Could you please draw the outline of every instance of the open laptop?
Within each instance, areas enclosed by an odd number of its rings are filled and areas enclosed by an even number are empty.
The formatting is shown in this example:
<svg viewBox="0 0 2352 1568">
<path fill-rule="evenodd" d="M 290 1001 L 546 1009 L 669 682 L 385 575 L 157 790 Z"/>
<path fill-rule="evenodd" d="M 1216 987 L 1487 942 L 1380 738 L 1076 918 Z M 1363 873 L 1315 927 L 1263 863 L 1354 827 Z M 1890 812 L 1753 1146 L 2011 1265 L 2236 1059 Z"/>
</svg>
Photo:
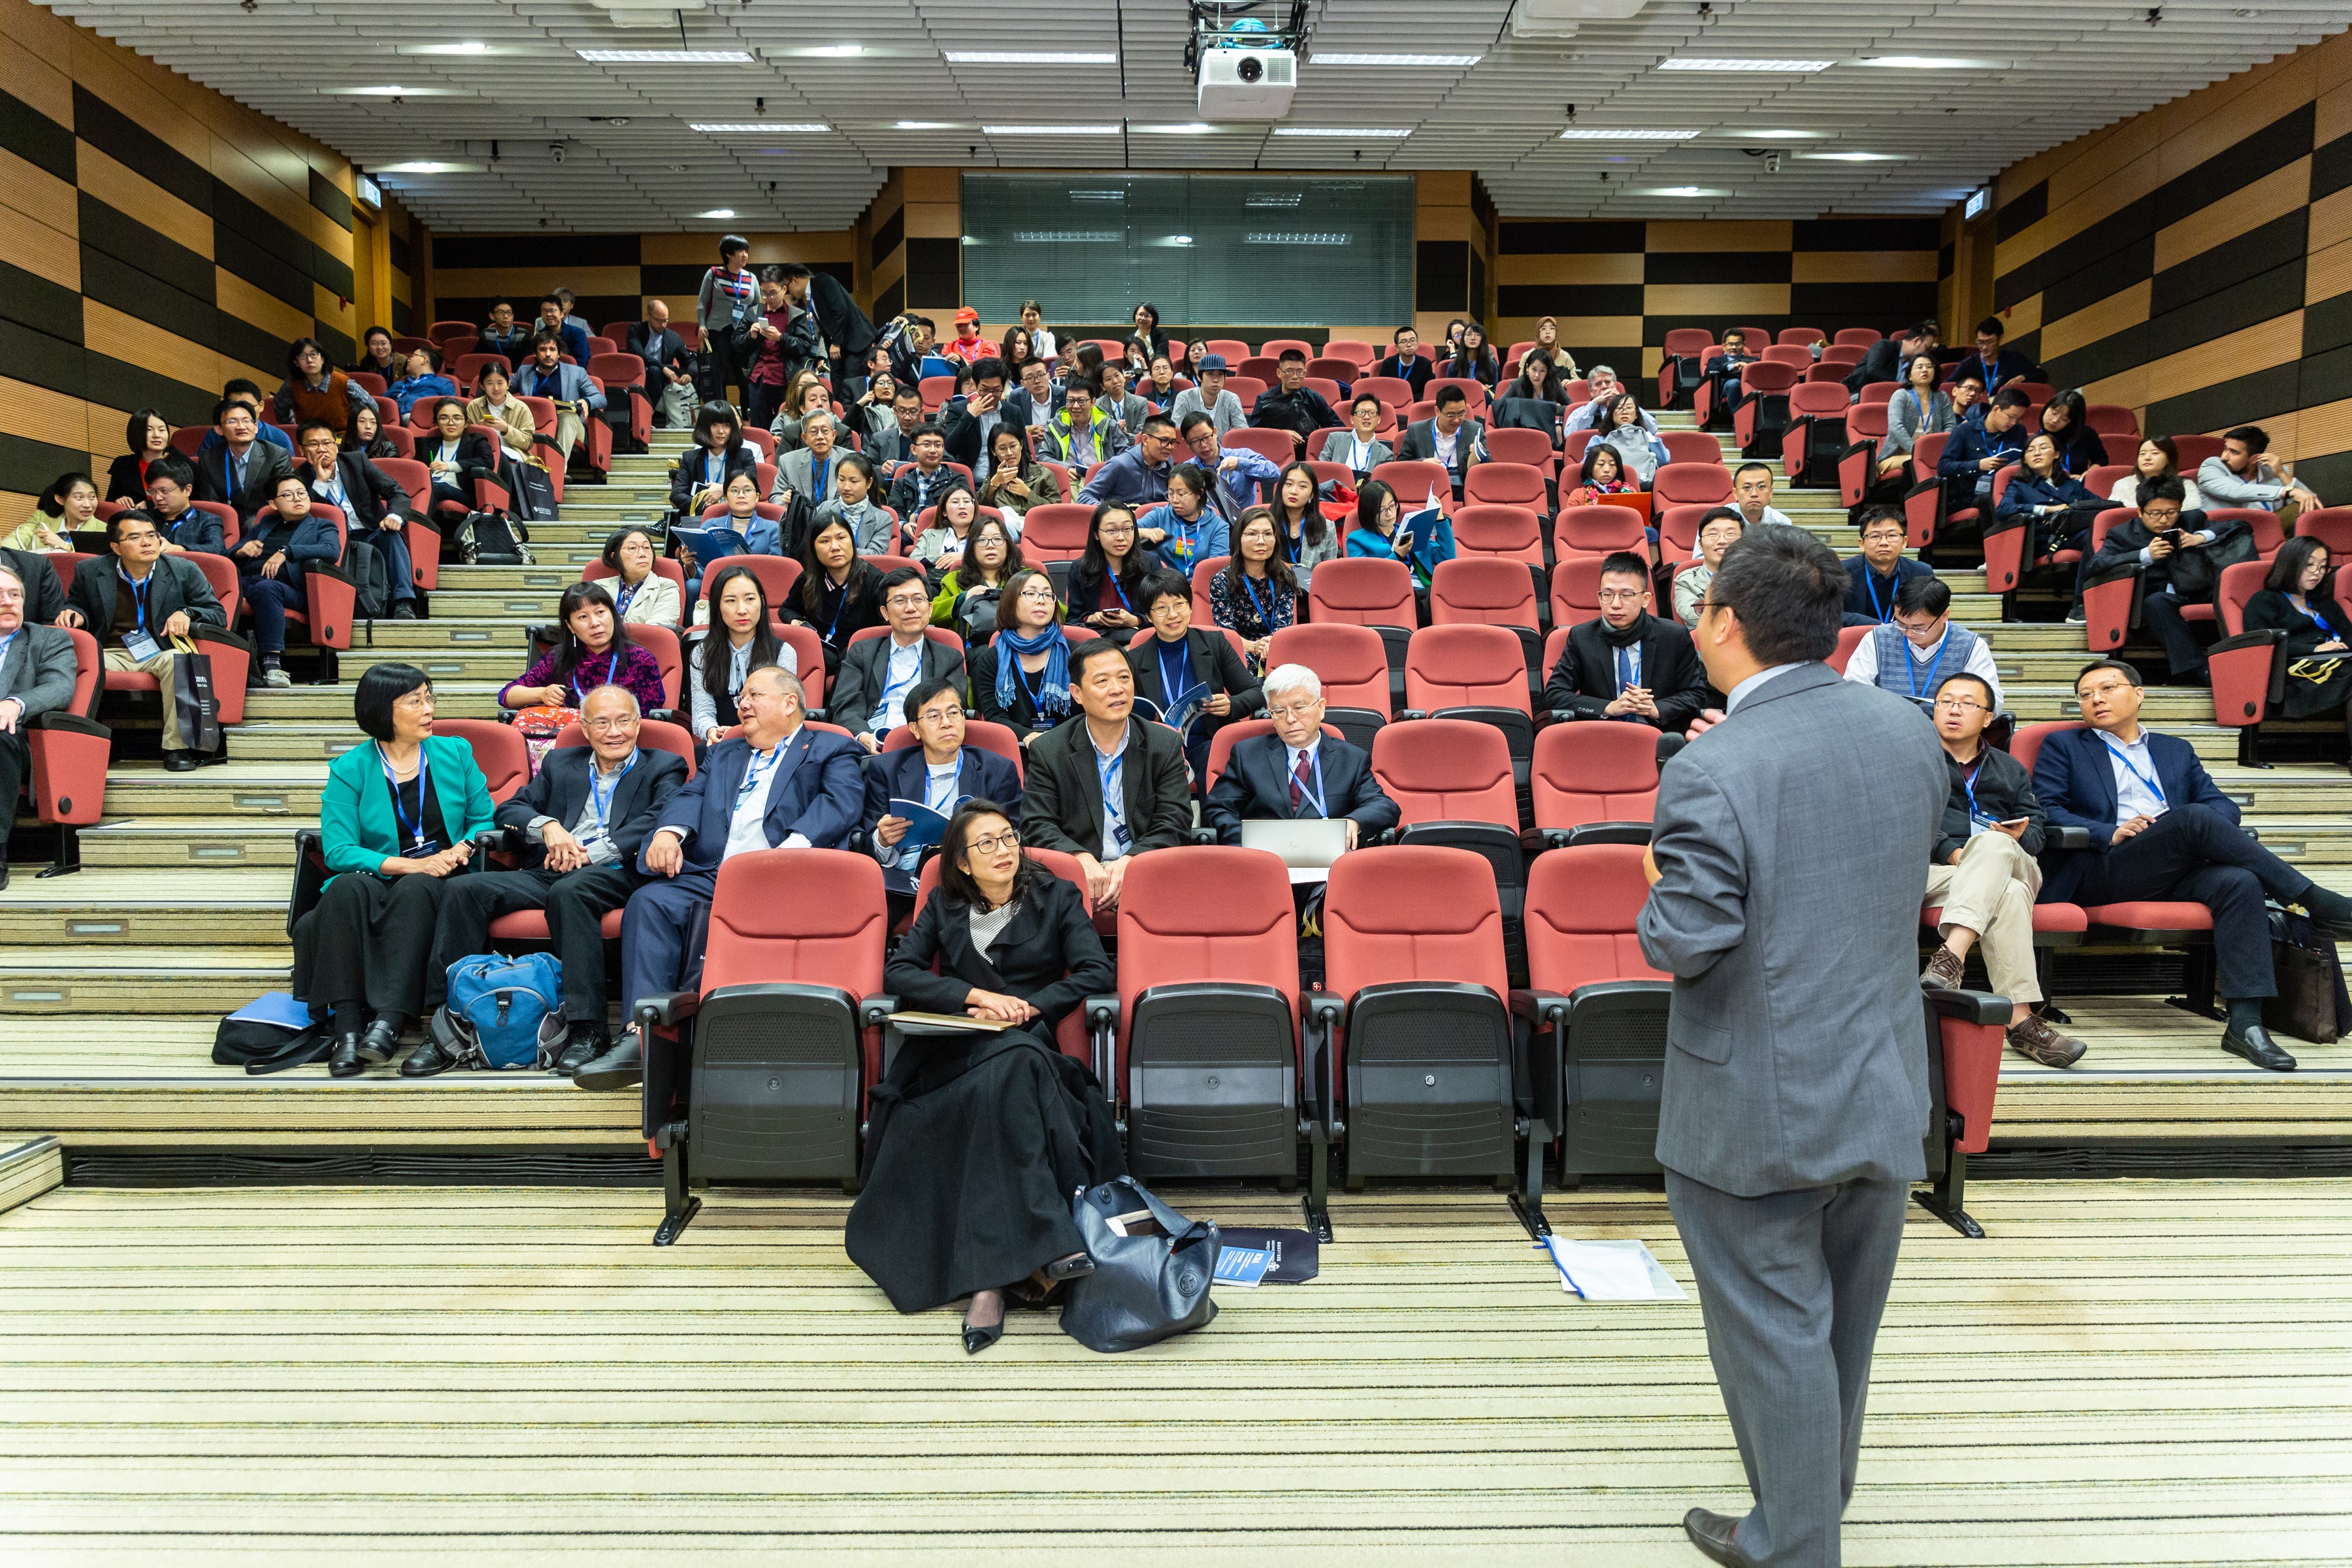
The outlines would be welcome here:
<svg viewBox="0 0 2352 1568">
<path fill-rule="evenodd" d="M 1241 825 L 1242 847 L 1265 850 L 1279 856 L 1291 869 L 1328 869 L 1346 849 L 1346 819 L 1245 819 Z"/>
</svg>

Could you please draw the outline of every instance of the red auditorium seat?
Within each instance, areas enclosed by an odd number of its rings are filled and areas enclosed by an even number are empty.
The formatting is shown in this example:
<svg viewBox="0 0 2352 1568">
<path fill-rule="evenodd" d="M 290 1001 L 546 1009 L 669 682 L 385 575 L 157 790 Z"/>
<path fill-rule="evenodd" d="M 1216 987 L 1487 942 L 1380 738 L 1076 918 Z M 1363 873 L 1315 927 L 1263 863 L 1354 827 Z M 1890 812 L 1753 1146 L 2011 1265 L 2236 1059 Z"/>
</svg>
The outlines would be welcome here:
<svg viewBox="0 0 2352 1568">
<path fill-rule="evenodd" d="M 1488 557 L 1518 562 L 1527 568 L 1538 603 L 1549 598 L 1549 582 L 1539 514 L 1529 508 L 1469 503 L 1456 511 L 1452 520 L 1456 550 L 1462 558 Z"/>
<path fill-rule="evenodd" d="M 652 426 L 653 403 L 646 395 L 646 374 L 645 361 L 636 355 L 615 353 L 602 353 L 593 355 L 586 367 L 588 374 L 603 384 L 608 404 L 602 416 L 614 440 L 626 439 L 626 451 L 641 454 L 648 450 Z"/>
<path fill-rule="evenodd" d="M 1845 416 L 1849 447 L 1840 454 L 1836 468 L 1840 503 L 1850 510 L 1861 504 L 1865 490 L 1877 478 L 1880 444 L 1887 434 L 1887 405 L 1883 403 L 1851 405 Z"/>
<path fill-rule="evenodd" d="M 653 568 L 655 574 L 667 579 L 677 587 L 682 617 L 688 614 L 687 582 L 681 563 L 672 558 L 656 556 Z M 617 573 L 600 559 L 593 559 L 583 565 L 582 580 L 590 582 L 609 580 L 617 576 Z M 673 626 L 674 630 L 682 629 L 682 622 Z"/>
<path fill-rule="evenodd" d="M 1339 624 L 1370 626 L 1378 632 L 1385 646 L 1391 674 L 1391 706 L 1402 702 L 1406 645 L 1420 618 L 1411 572 L 1401 561 L 1343 557 L 1321 563 L 1314 569 L 1309 586 L 1309 621 L 1318 624 Z"/>
<path fill-rule="evenodd" d="M 1008 727 L 983 720 L 968 719 L 965 723 L 965 744 L 991 752 L 1013 763 L 1017 777 L 1025 774 L 1025 754 L 1013 731 Z M 891 730 L 884 738 L 882 749 L 885 753 L 920 745 L 919 738 L 910 726 L 902 724 Z"/>
<path fill-rule="evenodd" d="M 1377 465 L 1369 477 L 1391 486 L 1403 512 L 1408 514 L 1423 507 L 1432 498 L 1444 513 L 1450 516 L 1454 507 L 1451 475 L 1444 465 L 1433 460 L 1393 460 Z"/>
<path fill-rule="evenodd" d="M 1299 449 L 1287 432 L 1273 429 L 1261 429 L 1244 427 L 1228 432 L 1221 440 L 1222 446 L 1250 450 L 1279 465 L 1287 463 L 1299 454 Z"/>
<path fill-rule="evenodd" d="M 1848 396 L 1843 385 L 1833 383 L 1806 383 L 1792 388 L 1789 395 L 1789 422 L 1780 442 L 1784 471 L 1793 488 L 1827 489 L 1837 483 L 1837 466 L 1846 448 Z"/>
<path fill-rule="evenodd" d="M 1229 372 L 1252 354 L 1249 345 L 1239 340 L 1213 339 L 1196 345 L 1200 353 L 1217 353 L 1225 358 Z"/>
<path fill-rule="evenodd" d="M 2139 624 L 2142 568 L 2133 563 L 2090 574 L 2084 579 L 2084 599 L 2086 647 L 2095 653 L 2107 654 L 2122 647 L 2131 627 Z M 2242 564 L 2264 568 L 2284 542 L 2276 515 L 2260 509 L 2208 508 L 2205 513 L 2209 522 L 2243 521 L 2251 531 L 2258 553 L 2257 561 Z M 2095 556 L 2111 528 L 2136 515 L 2131 508 L 2117 507 L 2100 511 L 2094 520 L 2088 549 Z M 2179 607 L 2184 621 L 2214 621 L 2215 606 L 2193 602 Z"/>
<path fill-rule="evenodd" d="M 1793 346 L 1806 350 L 1809 356 L 1812 343 L 1828 342 L 1830 334 L 1819 328 L 1792 326 L 1781 330 L 1774 338 L 1775 346 Z"/>
<path fill-rule="evenodd" d="M 497 364 L 511 377 L 513 365 L 509 356 L 502 353 L 467 353 L 457 357 L 448 374 L 462 390 L 470 391 L 478 386 L 481 371 L 490 364 Z M 419 429 L 430 429 L 431 422 L 429 416 L 425 424 L 413 426 Z M 430 399 L 417 405 L 429 410 Z M 415 412 L 413 408 L 411 418 L 414 425 Z"/>
<path fill-rule="evenodd" d="M 1910 473 L 1913 486 L 1904 500 L 1908 546 L 1915 550 L 1925 549 L 1946 525 L 1975 522 L 1978 513 L 1973 505 L 1948 513 L 1944 488 L 1937 469 L 1949 437 L 1948 432 L 1920 435 L 1915 439 Z"/>
<path fill-rule="evenodd" d="M 1796 367 L 1767 362 L 1744 366 L 1741 378 L 1743 395 L 1738 406 L 1732 413 L 1734 437 L 1742 457 L 1752 458 L 1778 450 L 1781 436 L 1789 422 L 1790 398 L 1801 375 Z"/>
<path fill-rule="evenodd" d="M 1535 627 L 1480 623 L 1433 625 L 1417 631 L 1410 641 L 1406 664 L 1406 718 L 1426 717 L 1471 721 L 1497 728 L 1507 739 L 1516 781 L 1524 785 L 1532 754 L 1535 729 L 1531 696 L 1531 652 L 1540 657 Z M 1533 606 L 1531 594 L 1515 602 L 1515 613 Z"/>
<path fill-rule="evenodd" d="M 1658 782 L 1657 733 L 1645 725 L 1581 721 L 1552 724 L 1538 733 L 1530 778 L 1534 829 L 1546 850 L 1589 844 L 1646 844 L 1650 839 Z"/>
<path fill-rule="evenodd" d="M 488 936 L 503 950 L 520 943 L 545 943 L 552 940 L 543 909 L 519 910 L 494 918 L 487 929 Z M 649 719 L 640 723 L 639 745 L 670 752 L 684 759 L 688 781 L 696 771 L 694 741 L 688 731 L 681 724 Z M 583 747 L 589 743 L 583 729 L 574 721 L 558 734 L 551 749 Z M 625 910 L 617 908 L 605 913 L 600 921 L 600 933 L 605 941 L 618 941 Z"/>
<path fill-rule="evenodd" d="M 2103 435 L 2118 435 L 2137 437 L 2138 434 L 2137 417 L 2130 407 L 2117 404 L 2088 404 L 2084 409 L 2086 424 L 2094 430 Z"/>
<path fill-rule="evenodd" d="M 65 707 L 46 711 L 25 722 L 24 731 L 31 764 L 23 785 L 37 820 L 58 829 L 58 855 L 51 866 L 37 874 L 43 878 L 68 874 L 81 868 L 77 828 L 97 823 L 102 817 L 106 778 L 110 758 L 111 729 L 91 718 L 101 682 L 102 658 L 93 636 L 80 628 L 68 628 L 77 665 L 72 698 Z"/>
<path fill-rule="evenodd" d="M 1259 344 L 1256 356 L 1278 362 L 1280 354 L 1295 351 L 1309 358 L 1314 357 L 1317 352 L 1311 343 L 1297 339 L 1270 339 Z"/>
<path fill-rule="evenodd" d="M 1523 507 L 1547 513 L 1551 508 L 1543 468 L 1514 462 L 1488 461 L 1473 466 L 1465 474 L 1464 496 L 1465 501 Z"/>
<path fill-rule="evenodd" d="M 1837 647 L 1826 661 L 1840 674 L 1843 674 L 1852 657 L 1863 639 L 1876 628 L 1867 626 L 1841 627 Z"/>
<path fill-rule="evenodd" d="M 1701 431 L 1668 430 L 1660 433 L 1660 438 L 1667 450 L 1669 462 L 1678 464 L 1691 463 L 1718 467 L 1723 466 L 1724 459 L 1721 443 L 1716 436 Z"/>
<path fill-rule="evenodd" d="M 1020 543 L 1024 560 L 1034 563 L 1078 560 L 1084 553 L 1094 507 L 1076 503 L 1045 503 L 1030 509 L 1024 516 Z"/>
<path fill-rule="evenodd" d="M 1670 409 L 1688 405 L 1690 396 L 1701 384 L 1705 359 L 1718 349 L 1709 330 L 1696 328 L 1671 329 L 1664 334 L 1662 363 L 1657 384 L 1657 406 Z"/>
<path fill-rule="evenodd" d="M 1388 653 L 1379 632 L 1370 626 L 1318 622 L 1277 629 L 1271 637 L 1267 663 L 1269 668 L 1294 662 L 1314 670 L 1322 685 L 1327 721 L 1338 727 L 1346 739 L 1369 752 L 1380 730 L 1389 722 L 1393 710 Z"/>
<path fill-rule="evenodd" d="M 528 749 L 521 735 L 508 724 L 493 721 L 439 718 L 435 721 L 434 733 L 466 740 L 484 777 L 493 805 L 502 805 L 530 781 L 531 772 Z"/>
<path fill-rule="evenodd" d="M 1270 386 L 1278 381 L 1278 362 L 1274 355 L 1251 355 L 1243 358 L 1234 368 L 1236 373 Z M 1253 400 L 1244 400 L 1245 410 L 1253 405 Z"/>
<path fill-rule="evenodd" d="M 1732 494 L 1732 470 L 1723 464 L 1677 463 L 1662 464 L 1653 478 L 1652 491 L 1655 506 L 1689 505 L 1718 506 L 1728 502 Z"/>
<path fill-rule="evenodd" d="M 425 464 L 411 458 L 376 458 L 376 466 L 407 494 L 409 515 L 401 531 L 411 555 L 413 584 L 419 591 L 429 594 L 436 589 L 442 533 L 430 523 L 430 472 Z M 560 480 L 556 490 L 561 500 Z"/>
<path fill-rule="evenodd" d="M 1239 721 L 1223 725 L 1213 734 L 1202 773 L 1202 794 L 1213 788 L 1229 765 L 1232 749 L 1243 741 L 1277 732 L 1274 721 L 1268 719 Z M 1326 720 L 1320 728 L 1321 733 L 1336 740 L 1345 740 L 1345 734 L 1329 720 L 1328 707 Z"/>
<path fill-rule="evenodd" d="M 1325 358 L 1344 361 L 1359 370 L 1373 363 L 1381 355 L 1381 350 L 1371 342 L 1357 340 L 1335 340 L 1328 341 L 1322 352 Z"/>
<path fill-rule="evenodd" d="M 1296 1173 L 1300 1126 L 1300 1061 L 1295 1021 L 1300 994 L 1294 904 L 1287 875 L 1279 858 L 1258 849 L 1207 846 L 1173 848 L 1137 858 L 1118 906 L 1118 1068 L 1108 1082 L 1115 1097 L 1124 1090 L 1131 1170 L 1141 1178 L 1291 1179 Z M 1313 1092 L 1314 1193 L 1324 1191 L 1332 1117 L 1321 1095 Z"/>
<path fill-rule="evenodd" d="M 1371 753 L 1373 774 L 1400 808 L 1399 843 L 1444 846 L 1471 851 L 1487 861 L 1501 901 L 1515 973 L 1520 964 L 1517 931 L 1525 882 L 1521 787 L 1515 778 L 1509 745 L 1501 730 L 1491 725 L 1447 717 L 1388 725 L 1376 737 Z"/>
<path fill-rule="evenodd" d="M 741 430 L 744 440 L 758 450 L 761 462 L 771 465 L 776 463 L 776 439 L 771 430 L 755 426 L 748 426 Z"/>
<path fill-rule="evenodd" d="M 1486 433 L 1486 447 L 1489 458 L 1494 464 L 1519 464 L 1534 468 L 1549 479 L 1557 474 L 1558 455 L 1548 434 L 1542 431 L 1514 428 L 1490 428 Z"/>
<path fill-rule="evenodd" d="M 625 1000 L 646 1044 L 643 1131 L 662 1152 L 667 1211 L 655 1242 L 672 1242 L 698 1208 L 687 1185 L 731 1181 L 856 1180 L 865 1091 L 881 1073 L 882 973 L 887 918 L 880 868 L 870 856 L 814 848 L 760 850 L 731 857 L 719 868 L 699 991 Z"/>
<path fill-rule="evenodd" d="M 1832 344 L 1838 346 L 1852 346 L 1866 350 L 1880 341 L 1884 334 L 1866 327 L 1840 328 L 1832 339 Z"/>
<path fill-rule="evenodd" d="M 1570 556 L 1599 557 L 1621 550 L 1647 554 L 1647 541 L 1641 516 L 1625 508 L 1602 505 L 1563 508 L 1554 523 L 1554 548 L 1559 560 L 1563 565 Z"/>
<path fill-rule="evenodd" d="M 1475 625 L 1511 629 L 1521 640 L 1523 656 L 1533 677 L 1545 615 L 1543 602 L 1537 595 L 1535 583 L 1522 563 L 1493 556 L 1464 555 L 1439 564 L 1431 577 L 1430 600 L 1432 627 L 1463 625 Z M 1412 655 L 1408 651 L 1409 685 Z"/>
<path fill-rule="evenodd" d="M 749 567 L 760 582 L 773 616 L 788 601 L 803 573 L 799 561 L 791 557 L 747 554 L 724 557 L 702 563 L 701 597 L 707 602 L 719 575 L 728 567 L 741 565 Z M 706 621 L 716 624 L 715 609 Z"/>
<path fill-rule="evenodd" d="M 1892 381 L 1865 383 L 1859 398 L 1860 403 L 1868 404 L 1874 403 L 1883 405 L 1890 402 L 1894 391 L 1898 390 L 1901 384 Z"/>
<path fill-rule="evenodd" d="M 2221 456 L 2222 441 L 2221 437 L 2199 434 L 2180 434 L 2173 437 L 2180 474 L 2192 477 L 2206 459 Z"/>
<path fill-rule="evenodd" d="M 2352 557 L 2352 506 L 2333 506 L 2304 512 L 2295 520 L 2295 536 L 2318 538 L 2327 547 L 2331 559 L 2341 560 Z"/>
<path fill-rule="evenodd" d="M 1484 384 L 1472 377 L 1441 377 L 1433 378 L 1424 387 L 1423 396 L 1433 405 L 1440 393 L 1449 387 L 1461 390 L 1468 402 L 1469 415 L 1474 417 L 1482 417 L 1488 405 L 1488 391 Z"/>
</svg>

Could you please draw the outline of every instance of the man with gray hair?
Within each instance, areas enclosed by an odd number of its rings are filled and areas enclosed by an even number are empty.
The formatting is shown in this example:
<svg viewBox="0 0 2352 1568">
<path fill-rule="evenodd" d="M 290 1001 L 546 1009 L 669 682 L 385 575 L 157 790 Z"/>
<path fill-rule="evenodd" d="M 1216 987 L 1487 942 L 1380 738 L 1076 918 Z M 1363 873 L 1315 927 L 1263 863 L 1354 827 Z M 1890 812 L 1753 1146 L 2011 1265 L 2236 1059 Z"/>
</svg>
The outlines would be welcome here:
<svg viewBox="0 0 2352 1568">
<path fill-rule="evenodd" d="M 1366 752 L 1322 728 L 1326 704 L 1318 675 L 1304 664 L 1279 665 L 1267 675 L 1261 688 L 1275 732 L 1243 739 L 1233 746 L 1226 768 L 1208 795 L 1202 822 L 1226 844 L 1239 844 L 1244 819 L 1345 819 L 1348 847 L 1397 826 L 1402 811 L 1372 775 Z"/>
<path fill-rule="evenodd" d="M 1625 389 L 1613 368 L 1606 364 L 1594 364 L 1586 374 L 1591 398 L 1584 405 L 1570 412 L 1563 422 L 1563 435 L 1597 428 L 1597 421 L 1611 401 Z M 1654 417 L 1645 408 L 1638 411 L 1639 421 L 1650 435 L 1655 436 L 1658 429 Z"/>
<path fill-rule="evenodd" d="M 26 731 L 40 714 L 67 710 L 73 695 L 79 666 L 68 630 L 26 622 L 26 584 L 13 566 L 0 565 L 0 843 L 13 826 L 19 792 L 32 763 Z M 5 856 L 0 854 L 0 888 L 6 885 Z"/>
<path fill-rule="evenodd" d="M 566 1077 L 608 1048 L 603 917 L 624 905 L 644 879 L 636 866 L 637 852 L 669 800 L 687 782 L 687 762 L 670 751 L 640 747 L 640 705 L 627 688 L 605 683 L 590 689 L 580 703 L 580 724 L 587 744 L 548 752 L 538 774 L 494 814 L 518 868 L 452 879 L 441 904 L 426 984 L 425 1005 L 437 1009 L 445 998 L 448 966 L 489 950 L 488 926 L 502 914 L 541 910 L 562 970 L 562 1007 L 570 1036 L 554 1068 Z M 444 1012 L 436 1010 L 426 1040 L 402 1066 L 403 1076 L 422 1077 L 446 1070 L 457 1059 Z"/>
</svg>

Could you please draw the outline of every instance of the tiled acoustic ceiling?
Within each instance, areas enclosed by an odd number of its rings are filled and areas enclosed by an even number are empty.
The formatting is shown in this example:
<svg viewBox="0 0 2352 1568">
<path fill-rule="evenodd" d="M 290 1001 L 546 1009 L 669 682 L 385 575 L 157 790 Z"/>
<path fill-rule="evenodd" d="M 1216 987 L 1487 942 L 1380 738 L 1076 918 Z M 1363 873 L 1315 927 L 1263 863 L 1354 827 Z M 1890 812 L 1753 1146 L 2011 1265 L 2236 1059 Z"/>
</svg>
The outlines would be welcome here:
<svg viewBox="0 0 2352 1568">
<path fill-rule="evenodd" d="M 436 230 L 840 229 L 856 219 L 893 166 L 1187 169 L 1474 168 L 1506 216 L 1799 218 L 1939 211 L 2011 163 L 2345 29 L 2347 0 L 2258 0 L 2251 5 L 2095 0 L 1648 0 L 1627 20 L 1583 21 L 1568 33 L 1528 37 L 1514 5 L 1558 11 L 1560 0 L 1309 0 L 1311 40 L 1289 114 L 1281 123 L 1197 125 L 1182 0 L 869 0 L 823 8 L 772 0 L 713 0 L 646 26 L 622 26 L 587 0 L 48 0 L 54 10 L 330 144 L 373 171 Z M 747 54 L 741 64 L 588 61 L 578 51 L 681 49 Z M 1085 64 L 951 63 L 950 53 L 1043 50 L 1105 56 Z M 1946 62 L 1927 68 L 1862 63 L 1891 57 Z M 1615 140 L 1625 131 L 1676 133 L 1676 139 Z M 1282 135 L 1285 128 L 1386 135 Z"/>
</svg>

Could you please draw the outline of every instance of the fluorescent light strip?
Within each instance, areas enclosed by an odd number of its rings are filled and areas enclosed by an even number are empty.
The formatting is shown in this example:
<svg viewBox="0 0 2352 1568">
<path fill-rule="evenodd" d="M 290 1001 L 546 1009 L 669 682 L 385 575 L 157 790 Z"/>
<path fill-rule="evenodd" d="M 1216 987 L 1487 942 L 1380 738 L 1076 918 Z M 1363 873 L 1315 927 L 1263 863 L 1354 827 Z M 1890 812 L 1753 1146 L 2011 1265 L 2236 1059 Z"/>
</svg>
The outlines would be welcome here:
<svg viewBox="0 0 2352 1568">
<path fill-rule="evenodd" d="M 1696 186 L 1670 186 L 1637 190 L 1634 194 L 1643 195 L 1690 198 L 1726 196 L 1731 194 L 1727 190 Z"/>
<path fill-rule="evenodd" d="M 1258 245 L 1345 246 L 1351 242 L 1351 237 L 1345 233 L 1290 231 L 1248 232 L 1244 237 L 1244 244 Z"/>
<path fill-rule="evenodd" d="M 1409 128 L 1356 128 L 1276 127 L 1271 133 L 1276 136 L 1360 139 L 1372 138 L 1400 139 L 1408 137 L 1412 132 Z"/>
<path fill-rule="evenodd" d="M 855 44 L 844 44 L 813 47 L 803 51 L 805 58 L 856 58 L 862 55 L 864 51 L 863 46 Z"/>
<path fill-rule="evenodd" d="M 902 121 L 893 122 L 893 129 L 907 131 L 946 130 L 953 128 L 953 122 L 912 121 Z"/>
<path fill-rule="evenodd" d="M 1662 61 L 1657 68 L 1664 70 L 1718 72 L 1755 72 L 1811 73 L 1825 69 L 1836 62 L 1825 59 L 1700 58 L 1678 57 Z"/>
<path fill-rule="evenodd" d="M 1905 161 L 1903 155 L 1855 151 L 1852 152 L 1801 153 L 1795 153 L 1799 159 L 1861 163 Z"/>
<path fill-rule="evenodd" d="M 1679 142 L 1696 138 L 1700 133 L 1696 130 L 1676 130 L 1583 127 L 1571 126 L 1562 131 L 1558 139 L 1574 141 L 1658 141 Z"/>
<path fill-rule="evenodd" d="M 737 50 L 646 49 L 580 49 L 575 51 L 583 60 L 597 63 L 649 63 L 679 64 L 751 63 L 753 58 L 748 51 Z"/>
<path fill-rule="evenodd" d="M 1905 56 L 1863 58 L 1855 62 L 1863 66 L 1885 68 L 1996 70 L 2010 68 L 2011 61 L 1998 59 L 1948 57 Z"/>
<path fill-rule="evenodd" d="M 1117 133 L 1118 127 L 1115 125 L 982 125 L 982 130 L 984 134 L 992 136 L 1048 135 L 1108 135 Z"/>
<path fill-rule="evenodd" d="M 827 124 L 817 122 L 689 122 L 688 129 L 702 133 L 825 133 L 831 129 Z"/>
<path fill-rule="evenodd" d="M 967 50 L 943 50 L 943 58 L 950 64 L 1030 65 L 1076 64 L 1080 65 L 1117 65 L 1118 57 L 1116 52 L 999 51 Z"/>
<path fill-rule="evenodd" d="M 1117 243 L 1125 237 L 1121 231 L 1016 231 L 1013 237 L 1019 242 L 1029 243 Z"/>
<path fill-rule="evenodd" d="M 1465 68 L 1476 65 L 1483 57 L 1478 55 L 1344 53 L 1328 53 L 1318 51 L 1311 56 L 1311 64 L 1332 66 L 1381 67 L 1437 67 Z"/>
</svg>

